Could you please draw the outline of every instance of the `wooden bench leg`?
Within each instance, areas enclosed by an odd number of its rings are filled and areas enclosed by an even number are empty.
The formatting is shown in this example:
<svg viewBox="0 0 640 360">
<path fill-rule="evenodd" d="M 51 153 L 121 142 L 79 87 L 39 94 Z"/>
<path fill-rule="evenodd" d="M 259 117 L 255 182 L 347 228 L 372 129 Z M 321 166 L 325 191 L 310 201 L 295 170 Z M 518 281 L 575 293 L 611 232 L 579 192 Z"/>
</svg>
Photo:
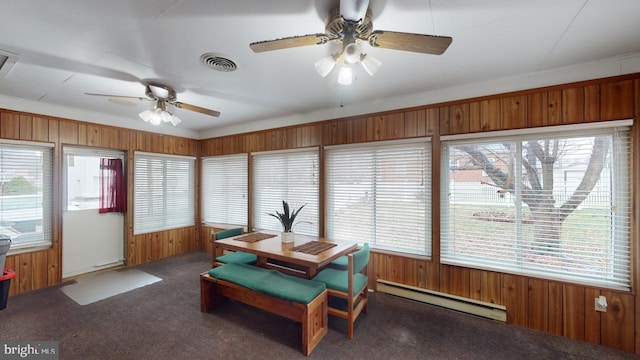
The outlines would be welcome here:
<svg viewBox="0 0 640 360">
<path fill-rule="evenodd" d="M 200 276 L 200 298 L 201 312 L 207 312 L 214 308 L 215 306 L 223 300 L 223 298 L 217 294 L 215 284 L 213 279 L 206 273 L 202 273 Z"/>
<path fill-rule="evenodd" d="M 305 314 L 305 318 L 302 322 L 302 352 L 308 356 L 311 352 L 328 332 L 328 297 L 326 289 L 325 291 L 310 303 L 307 305 L 307 309 Z"/>
</svg>

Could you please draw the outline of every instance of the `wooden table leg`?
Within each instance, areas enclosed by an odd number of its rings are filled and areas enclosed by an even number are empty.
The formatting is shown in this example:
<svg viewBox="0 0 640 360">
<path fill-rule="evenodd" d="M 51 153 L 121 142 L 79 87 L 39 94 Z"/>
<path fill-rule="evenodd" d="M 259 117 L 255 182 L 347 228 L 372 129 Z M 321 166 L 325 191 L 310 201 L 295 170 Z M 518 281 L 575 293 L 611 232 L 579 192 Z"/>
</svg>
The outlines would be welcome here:
<svg viewBox="0 0 640 360">
<path fill-rule="evenodd" d="M 259 256 L 257 258 L 256 265 L 263 268 L 267 268 L 267 262 L 268 258 Z"/>
</svg>

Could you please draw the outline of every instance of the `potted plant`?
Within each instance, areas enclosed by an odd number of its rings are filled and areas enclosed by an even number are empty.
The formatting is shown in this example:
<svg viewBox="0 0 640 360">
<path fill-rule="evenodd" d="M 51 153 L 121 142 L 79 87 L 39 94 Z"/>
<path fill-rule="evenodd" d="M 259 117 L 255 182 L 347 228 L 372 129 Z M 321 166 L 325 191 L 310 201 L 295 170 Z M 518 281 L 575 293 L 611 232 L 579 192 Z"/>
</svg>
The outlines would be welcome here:
<svg viewBox="0 0 640 360">
<path fill-rule="evenodd" d="M 302 205 L 296 210 L 290 213 L 290 208 L 288 203 L 283 200 L 283 212 L 276 211 L 275 213 L 269 213 L 268 215 L 272 216 L 278 219 L 281 224 L 283 228 L 282 237 L 282 242 L 289 243 L 294 241 L 295 236 L 291 229 L 298 223 L 294 223 L 295 219 L 302 209 L 306 204 Z"/>
</svg>

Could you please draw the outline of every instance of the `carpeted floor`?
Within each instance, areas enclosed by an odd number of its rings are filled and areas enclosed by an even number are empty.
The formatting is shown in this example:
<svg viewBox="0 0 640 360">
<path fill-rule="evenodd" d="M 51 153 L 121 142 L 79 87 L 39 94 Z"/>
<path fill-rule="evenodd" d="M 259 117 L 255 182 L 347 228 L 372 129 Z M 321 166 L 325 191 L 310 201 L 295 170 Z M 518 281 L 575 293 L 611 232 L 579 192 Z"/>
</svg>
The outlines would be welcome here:
<svg viewBox="0 0 640 360">
<path fill-rule="evenodd" d="M 198 274 L 208 269 L 209 259 L 207 252 L 194 252 L 134 267 L 163 279 L 159 282 L 83 306 L 68 298 L 60 289 L 64 284 L 10 297 L 7 308 L 0 312 L 0 340 L 59 341 L 60 359 L 306 359 L 301 352 L 301 328 L 297 323 L 236 302 L 228 302 L 211 313 L 200 313 Z M 613 349 L 462 314 L 380 293 L 371 293 L 369 313 L 361 315 L 356 324 L 354 340 L 346 339 L 346 325 L 343 320 L 330 317 L 330 331 L 308 358 L 313 359 L 536 359 L 640 359 L 632 354 Z"/>
</svg>

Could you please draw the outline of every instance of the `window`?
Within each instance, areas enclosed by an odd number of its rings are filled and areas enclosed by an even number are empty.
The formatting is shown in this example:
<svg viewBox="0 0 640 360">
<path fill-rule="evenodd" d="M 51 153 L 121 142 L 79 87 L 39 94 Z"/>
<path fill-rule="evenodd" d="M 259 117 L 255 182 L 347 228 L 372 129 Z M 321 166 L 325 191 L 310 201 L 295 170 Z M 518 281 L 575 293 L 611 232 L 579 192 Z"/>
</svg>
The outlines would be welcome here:
<svg viewBox="0 0 640 360">
<path fill-rule="evenodd" d="M 65 211 L 89 210 L 93 209 L 97 210 L 100 206 L 101 174 L 100 162 L 102 158 L 115 158 L 124 159 L 124 153 L 102 149 L 67 147 L 64 148 L 65 175 L 66 179 L 65 190 Z"/>
<path fill-rule="evenodd" d="M 80 210 L 99 209 L 100 185 L 100 169 L 99 165 L 100 161 L 100 157 L 94 156 L 87 156 L 69 155 L 65 154 L 65 160 L 67 163 L 67 199 L 66 210 L 71 211 Z"/>
<path fill-rule="evenodd" d="M 282 200 L 287 201 L 292 209 L 305 205 L 296 219 L 297 225 L 292 229 L 295 233 L 318 236 L 319 170 L 318 150 L 316 148 L 311 150 L 282 151 L 266 152 L 253 154 L 254 224 L 255 228 L 278 231 L 282 231 L 282 227 L 278 220 L 266 214 L 282 211 Z"/>
<path fill-rule="evenodd" d="M 442 263 L 528 275 L 619 289 L 630 289 L 630 180 L 629 167 L 630 137 L 628 128 L 620 126 L 629 123 L 609 122 L 601 126 L 619 126 L 602 128 L 573 126 L 549 130 L 545 133 L 518 132 L 497 138 L 446 140 L 443 144 L 443 163 L 448 164 L 450 159 L 459 159 L 460 167 L 443 170 L 441 257 Z"/>
<path fill-rule="evenodd" d="M 382 249 L 431 256 L 431 144 L 428 140 L 422 139 L 418 141 L 383 142 L 365 145 L 328 147 L 326 151 L 327 224 L 327 237 L 334 239 L 368 242 L 373 246 Z"/>
<path fill-rule="evenodd" d="M 238 155 L 216 156 L 203 159 L 202 164 L 202 206 L 203 220 L 208 223 L 241 226 L 248 226 L 248 154 L 239 154 Z"/>
<path fill-rule="evenodd" d="M 52 236 L 52 186 L 53 160 L 51 147 L 34 143 L 5 141 L 0 142 L 0 235 L 11 238 L 10 252 L 13 253 L 46 248 L 51 246 Z"/>
<path fill-rule="evenodd" d="M 134 158 L 134 234 L 139 234 L 195 225 L 194 214 L 194 168 L 195 158 L 189 157 L 136 152 Z"/>
</svg>

